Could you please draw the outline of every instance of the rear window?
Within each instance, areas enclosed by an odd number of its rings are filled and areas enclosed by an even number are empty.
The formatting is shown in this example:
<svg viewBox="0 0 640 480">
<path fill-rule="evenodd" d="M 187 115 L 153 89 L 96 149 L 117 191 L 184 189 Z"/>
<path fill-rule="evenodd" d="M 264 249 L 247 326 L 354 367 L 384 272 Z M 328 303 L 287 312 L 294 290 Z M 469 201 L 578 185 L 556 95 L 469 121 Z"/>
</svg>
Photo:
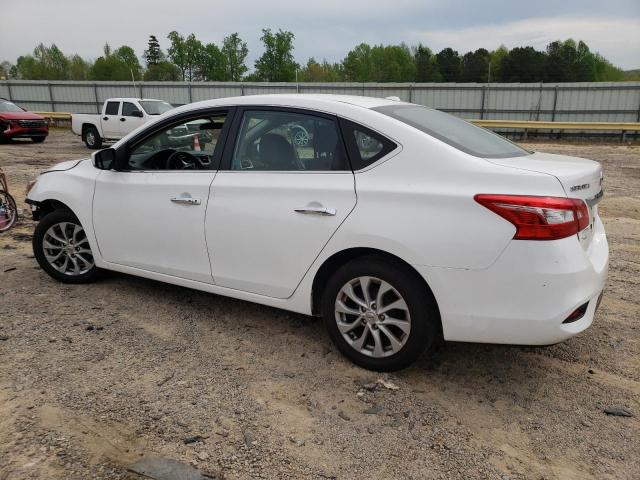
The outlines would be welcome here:
<svg viewBox="0 0 640 480">
<path fill-rule="evenodd" d="M 488 130 L 476 126 L 468 122 L 449 114 L 425 107 L 414 105 L 389 105 L 373 109 L 400 121 L 432 136 L 464 152 L 478 157 L 489 158 L 505 158 L 529 155 L 530 152 L 502 137 Z"/>
<path fill-rule="evenodd" d="M 166 102 L 160 101 L 140 101 L 139 103 L 148 115 L 160 115 L 172 109 L 172 105 Z"/>
</svg>

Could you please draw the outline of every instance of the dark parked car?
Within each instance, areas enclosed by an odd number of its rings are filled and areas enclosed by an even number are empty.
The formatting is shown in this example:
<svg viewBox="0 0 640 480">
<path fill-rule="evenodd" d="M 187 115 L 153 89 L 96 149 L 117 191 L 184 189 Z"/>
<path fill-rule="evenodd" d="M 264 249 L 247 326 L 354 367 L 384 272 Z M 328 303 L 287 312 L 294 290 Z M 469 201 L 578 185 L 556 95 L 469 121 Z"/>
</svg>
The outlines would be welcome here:
<svg viewBox="0 0 640 480">
<path fill-rule="evenodd" d="M 42 117 L 31 112 L 26 111 L 8 100 L 0 98 L 0 142 L 8 141 L 17 138 L 30 138 L 33 142 L 38 143 L 43 142 L 48 134 L 48 126 L 46 120 Z"/>
</svg>

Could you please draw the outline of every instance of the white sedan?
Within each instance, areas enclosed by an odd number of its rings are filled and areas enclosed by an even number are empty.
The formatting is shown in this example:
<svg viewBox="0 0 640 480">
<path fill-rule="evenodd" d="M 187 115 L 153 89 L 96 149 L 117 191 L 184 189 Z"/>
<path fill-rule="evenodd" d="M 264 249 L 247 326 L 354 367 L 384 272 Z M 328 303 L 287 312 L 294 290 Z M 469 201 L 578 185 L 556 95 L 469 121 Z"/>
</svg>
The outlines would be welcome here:
<svg viewBox="0 0 640 480">
<path fill-rule="evenodd" d="M 438 340 L 540 345 L 558 343 L 586 329 L 592 323 L 608 272 L 608 244 L 596 206 L 602 195 L 602 167 L 595 161 L 528 151 L 499 136 L 444 113 L 413 104 L 375 98 L 316 95 L 270 95 L 210 100 L 175 109 L 126 136 L 111 148 L 94 153 L 91 160 L 63 162 L 39 177 L 27 196 L 38 224 L 32 241 L 37 262 L 50 276 L 63 282 L 78 283 L 93 281 L 103 268 L 324 318 L 330 337 L 343 354 L 362 367 L 383 371 L 404 368 Z"/>
</svg>

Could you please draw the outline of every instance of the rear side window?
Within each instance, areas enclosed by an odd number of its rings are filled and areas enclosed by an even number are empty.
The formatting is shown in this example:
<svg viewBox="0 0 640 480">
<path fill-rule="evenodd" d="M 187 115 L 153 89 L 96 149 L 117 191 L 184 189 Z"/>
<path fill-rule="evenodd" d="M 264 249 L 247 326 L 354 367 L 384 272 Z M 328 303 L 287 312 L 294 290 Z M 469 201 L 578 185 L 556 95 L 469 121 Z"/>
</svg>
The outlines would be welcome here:
<svg viewBox="0 0 640 480">
<path fill-rule="evenodd" d="M 352 166 L 354 171 L 360 170 L 371 165 L 395 149 L 397 145 L 387 138 L 363 126 L 347 120 L 341 119 L 340 121 Z"/>
<path fill-rule="evenodd" d="M 105 115 L 116 115 L 118 114 L 119 106 L 120 102 L 108 102 L 106 106 L 105 113 Z"/>
<path fill-rule="evenodd" d="M 484 158 L 505 158 L 523 156 L 530 154 L 527 150 L 494 133 L 449 114 L 437 110 L 415 105 L 404 104 L 379 107 L 373 109 L 411 126 L 460 150 L 471 155 Z"/>
<path fill-rule="evenodd" d="M 270 110 L 244 111 L 231 164 L 231 170 L 266 171 L 349 171 L 350 169 L 335 119 L 304 113 Z"/>
</svg>

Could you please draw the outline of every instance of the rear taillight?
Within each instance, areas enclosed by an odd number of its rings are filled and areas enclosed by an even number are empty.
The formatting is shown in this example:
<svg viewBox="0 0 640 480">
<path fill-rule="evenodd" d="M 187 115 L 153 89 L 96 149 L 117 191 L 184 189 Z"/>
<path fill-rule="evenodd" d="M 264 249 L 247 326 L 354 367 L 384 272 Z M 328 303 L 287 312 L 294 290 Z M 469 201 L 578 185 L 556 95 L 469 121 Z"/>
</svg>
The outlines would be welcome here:
<svg viewBox="0 0 640 480">
<path fill-rule="evenodd" d="M 582 200 L 557 197 L 482 194 L 478 194 L 473 198 L 479 203 L 507 220 L 516 227 L 516 232 L 513 238 L 525 240 L 553 240 L 567 237 L 576 234 L 588 226 L 589 222 L 589 213 L 586 203 Z"/>
</svg>

